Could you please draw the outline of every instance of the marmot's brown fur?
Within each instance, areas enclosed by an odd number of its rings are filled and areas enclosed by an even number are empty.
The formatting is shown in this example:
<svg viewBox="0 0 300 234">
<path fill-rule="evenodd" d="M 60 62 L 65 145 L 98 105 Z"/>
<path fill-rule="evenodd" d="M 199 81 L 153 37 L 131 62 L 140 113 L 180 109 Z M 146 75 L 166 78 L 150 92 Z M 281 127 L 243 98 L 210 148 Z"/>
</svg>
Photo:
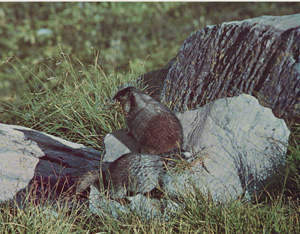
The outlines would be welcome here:
<svg viewBox="0 0 300 234">
<path fill-rule="evenodd" d="M 126 114 L 126 121 L 130 132 L 136 139 L 140 145 L 142 153 L 156 154 L 163 154 L 175 149 L 181 148 L 183 139 L 183 131 L 179 120 L 172 111 L 145 93 L 144 93 L 133 87 L 127 87 L 116 94 L 113 99 L 119 102 Z"/>
</svg>

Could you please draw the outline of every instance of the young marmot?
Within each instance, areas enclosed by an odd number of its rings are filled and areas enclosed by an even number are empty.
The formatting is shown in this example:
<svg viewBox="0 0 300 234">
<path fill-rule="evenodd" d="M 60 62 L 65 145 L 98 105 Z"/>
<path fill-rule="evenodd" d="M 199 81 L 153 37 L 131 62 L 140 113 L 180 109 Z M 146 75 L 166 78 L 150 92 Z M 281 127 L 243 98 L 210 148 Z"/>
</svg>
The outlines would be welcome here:
<svg viewBox="0 0 300 234">
<path fill-rule="evenodd" d="M 164 163 L 162 158 L 156 155 L 133 153 L 129 153 L 123 155 L 115 161 L 111 163 L 106 163 L 104 170 L 95 170 L 88 172 L 79 179 L 76 191 L 78 195 L 82 194 L 90 185 L 94 185 L 97 187 L 103 182 L 104 189 L 109 193 L 109 197 L 115 199 L 122 199 L 128 196 L 138 194 L 146 194 L 152 192 L 154 189 L 159 187 L 161 183 L 161 178 L 164 173 Z"/>
<path fill-rule="evenodd" d="M 129 195 L 141 194 L 145 194 L 153 190 L 158 187 L 161 183 L 161 178 L 164 172 L 164 165 L 163 161 L 160 157 L 156 155 L 133 153 L 129 153 L 122 156 L 114 162 L 110 166 L 104 177 L 105 187 L 109 188 L 110 197 L 117 199 L 124 198 Z"/>
<path fill-rule="evenodd" d="M 172 111 L 145 93 L 144 93 L 133 87 L 127 87 L 116 94 L 113 99 L 119 102 L 126 115 L 126 121 L 130 132 L 136 139 L 140 145 L 142 153 L 157 154 L 161 154 L 166 153 L 174 149 L 180 149 L 182 145 L 183 135 L 182 127 L 179 120 Z"/>
</svg>

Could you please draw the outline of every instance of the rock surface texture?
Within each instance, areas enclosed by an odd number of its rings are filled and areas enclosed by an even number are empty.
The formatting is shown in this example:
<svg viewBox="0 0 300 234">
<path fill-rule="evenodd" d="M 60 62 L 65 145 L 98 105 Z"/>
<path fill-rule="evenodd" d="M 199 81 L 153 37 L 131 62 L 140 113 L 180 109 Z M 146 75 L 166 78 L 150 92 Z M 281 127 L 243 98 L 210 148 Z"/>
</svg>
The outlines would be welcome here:
<svg viewBox="0 0 300 234">
<path fill-rule="evenodd" d="M 11 125 L 0 124 L 0 201 L 11 199 L 16 196 L 18 200 L 22 198 L 27 189 L 34 185 L 38 195 L 45 196 L 49 195 L 49 189 L 55 191 L 52 195 L 55 197 L 66 192 L 70 195 L 74 195 L 74 185 L 79 178 L 88 171 L 93 170 L 99 170 L 100 166 L 101 153 L 97 151 L 80 144 L 76 144 L 48 134 L 33 130 L 29 128 Z"/>
<path fill-rule="evenodd" d="M 163 101 L 173 104 L 174 110 L 179 111 L 196 108 L 219 98 L 234 96 L 244 93 L 257 97 L 262 105 L 269 107 L 277 117 L 294 117 L 299 114 L 300 104 L 300 14 L 285 16 L 264 16 L 257 18 L 211 26 L 207 26 L 203 29 L 192 33 L 189 38 L 185 40 L 179 51 L 175 61 L 171 61 L 165 68 L 145 75 L 145 82 L 149 83 L 151 93 L 154 89 L 156 97 L 159 92 Z M 160 87 L 151 87 L 155 80 L 159 80 Z M 156 76 L 156 74 L 166 74 L 165 79 Z"/>
<path fill-rule="evenodd" d="M 198 109 L 177 114 L 183 127 L 184 133 L 184 144 L 183 149 L 191 152 L 193 159 L 185 169 L 171 170 L 161 174 L 163 183 L 162 187 L 169 196 L 178 197 L 180 192 L 190 191 L 194 193 L 194 188 L 204 194 L 211 196 L 214 201 L 219 202 L 229 201 L 245 194 L 251 197 L 259 189 L 266 179 L 274 175 L 278 166 L 283 164 L 290 134 L 284 120 L 276 118 L 270 109 L 260 105 L 256 99 L 250 95 L 244 94 L 236 97 L 219 99 Z M 115 160 L 125 153 L 130 151 L 124 142 L 133 142 L 124 130 L 122 137 L 119 130 L 117 141 L 114 133 L 107 136 L 104 141 L 106 152 L 104 156 L 104 161 Z M 90 207 L 93 211 L 98 210 L 94 207 L 108 207 L 105 199 L 95 199 L 99 194 L 93 187 Z M 142 198 L 147 200 L 147 206 L 143 207 L 142 213 L 147 209 L 149 214 L 158 212 L 157 200 Z M 139 210 L 141 198 L 141 194 L 131 197 L 129 208 L 122 208 L 124 213 L 126 209 Z M 110 207 L 120 208 L 113 202 Z M 117 210 L 110 210 L 116 215 Z"/>
<path fill-rule="evenodd" d="M 200 191 L 211 196 L 216 201 L 224 201 L 235 199 L 245 192 L 251 196 L 260 188 L 262 182 L 276 173 L 276 168 L 284 163 L 287 146 L 290 132 L 284 121 L 275 117 L 270 109 L 261 106 L 255 98 L 249 95 L 243 94 L 237 97 L 220 99 L 210 103 L 199 109 L 185 112 L 177 115 L 181 122 L 184 130 L 185 138 L 185 142 L 184 149 L 195 154 L 196 161 L 194 166 L 189 170 L 173 174 L 165 180 L 165 189 L 169 192 L 175 188 L 188 189 L 192 189 L 192 185 L 197 185 Z M 197 163 L 197 157 L 201 158 Z"/>
</svg>

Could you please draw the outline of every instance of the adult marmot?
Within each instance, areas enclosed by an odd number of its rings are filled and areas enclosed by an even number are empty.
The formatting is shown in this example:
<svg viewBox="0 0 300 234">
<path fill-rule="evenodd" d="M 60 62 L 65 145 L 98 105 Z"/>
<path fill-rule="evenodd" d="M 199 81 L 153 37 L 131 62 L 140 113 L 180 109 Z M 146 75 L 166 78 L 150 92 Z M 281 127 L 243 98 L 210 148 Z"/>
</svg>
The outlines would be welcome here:
<svg viewBox="0 0 300 234">
<path fill-rule="evenodd" d="M 181 149 L 183 138 L 183 131 L 179 120 L 172 111 L 148 95 L 133 87 L 127 87 L 116 94 L 113 99 L 119 102 L 126 115 L 126 121 L 130 132 L 136 139 L 140 145 L 142 153 L 157 154 L 166 153 L 174 149 Z"/>
</svg>

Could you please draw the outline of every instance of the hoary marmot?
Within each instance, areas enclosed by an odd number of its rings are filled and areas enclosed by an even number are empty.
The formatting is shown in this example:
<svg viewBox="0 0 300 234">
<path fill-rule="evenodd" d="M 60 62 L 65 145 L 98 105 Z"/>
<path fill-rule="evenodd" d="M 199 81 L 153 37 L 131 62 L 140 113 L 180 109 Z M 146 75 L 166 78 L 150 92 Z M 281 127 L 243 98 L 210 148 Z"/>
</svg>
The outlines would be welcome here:
<svg viewBox="0 0 300 234">
<path fill-rule="evenodd" d="M 89 186 L 93 184 L 97 187 L 103 182 L 104 189 L 106 189 L 112 199 L 121 199 L 138 194 L 146 194 L 151 192 L 156 188 L 160 187 L 162 176 L 164 172 L 164 163 L 162 158 L 156 155 L 133 153 L 129 153 L 123 155 L 115 161 L 111 163 L 104 163 L 105 167 L 104 170 L 95 170 L 88 172 L 79 179 L 76 191 L 78 195 L 84 192 Z"/>
<path fill-rule="evenodd" d="M 117 199 L 120 198 L 124 198 L 129 195 L 141 194 L 145 194 L 159 187 L 161 183 L 161 178 L 164 171 L 164 165 L 163 161 L 159 156 L 155 155 L 134 153 L 129 153 L 122 156 L 114 162 L 111 165 L 109 169 L 105 174 L 105 182 L 109 183 L 104 186 L 109 188 L 110 197 Z"/>
<path fill-rule="evenodd" d="M 183 136 L 182 127 L 179 120 L 173 112 L 147 94 L 133 87 L 128 87 L 118 92 L 114 97 L 113 100 L 118 101 L 126 114 L 126 121 L 130 132 L 136 139 L 140 145 L 142 153 L 156 154 L 161 154 L 166 153 L 174 149 L 182 148 Z"/>
</svg>

